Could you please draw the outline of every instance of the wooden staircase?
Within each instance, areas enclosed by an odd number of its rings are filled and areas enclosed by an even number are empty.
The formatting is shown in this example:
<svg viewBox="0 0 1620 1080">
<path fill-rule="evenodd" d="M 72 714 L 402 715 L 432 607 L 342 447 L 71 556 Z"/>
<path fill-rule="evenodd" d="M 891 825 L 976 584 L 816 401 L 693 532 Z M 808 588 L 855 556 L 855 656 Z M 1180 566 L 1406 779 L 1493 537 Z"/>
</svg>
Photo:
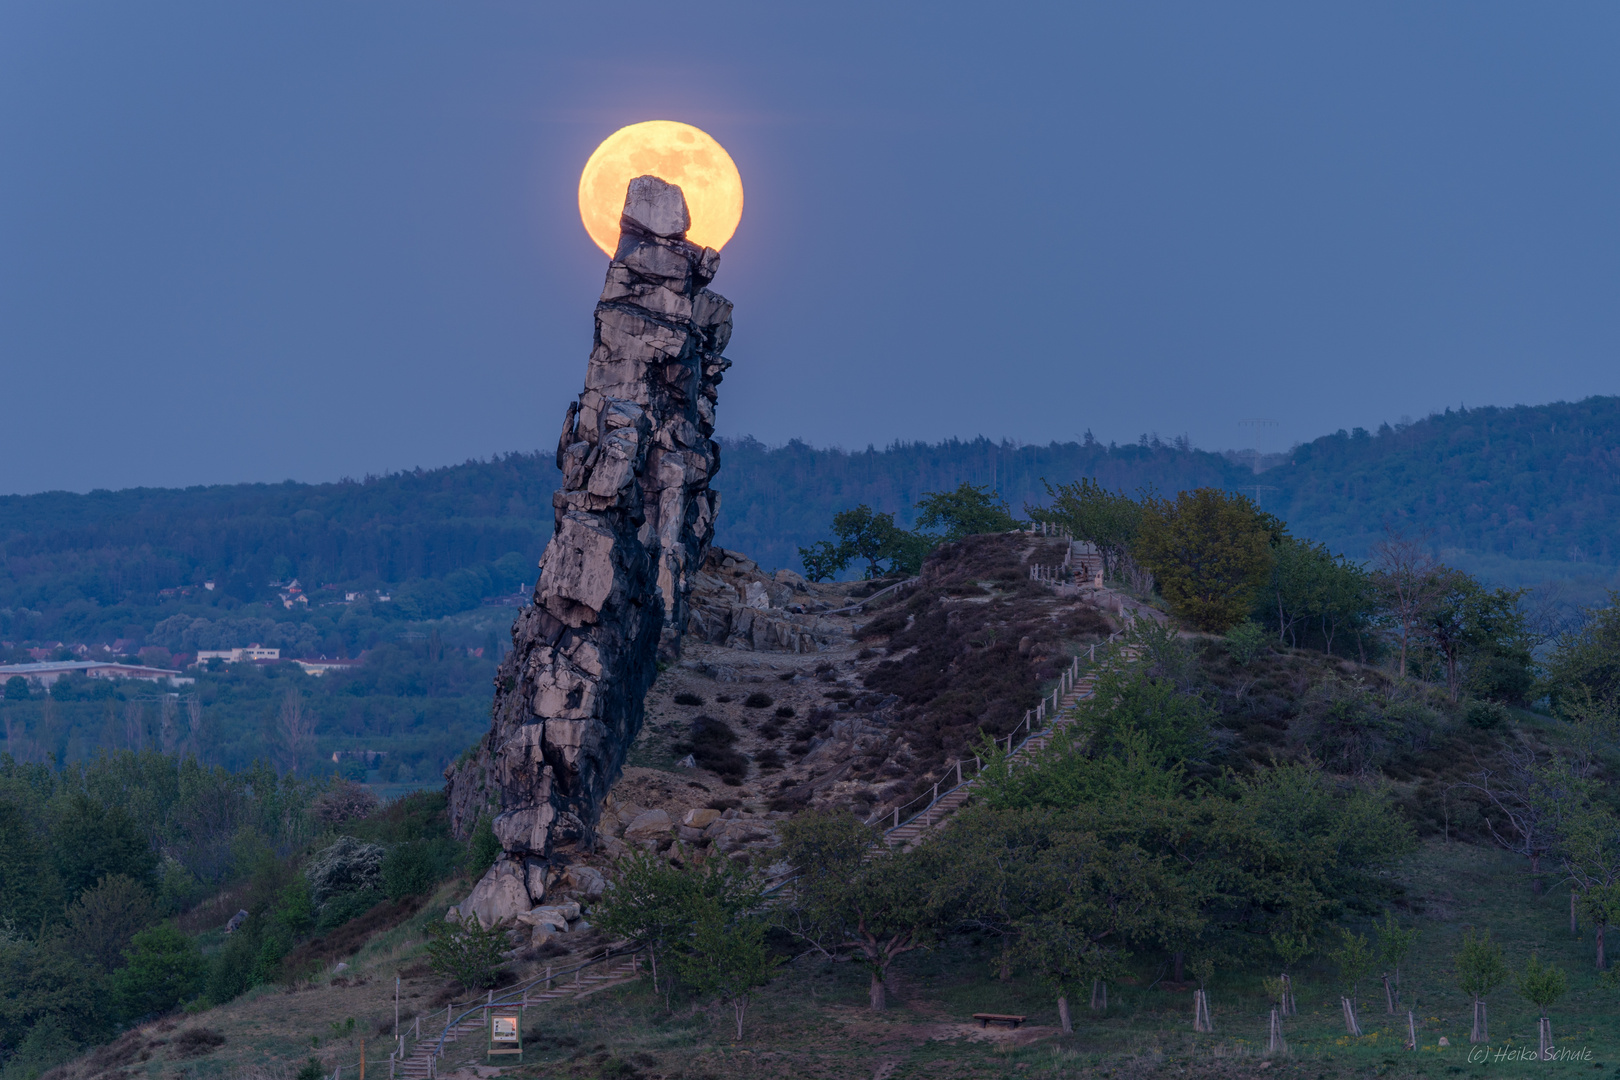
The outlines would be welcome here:
<svg viewBox="0 0 1620 1080">
<path fill-rule="evenodd" d="M 920 814 L 899 826 L 884 830 L 883 839 L 891 846 L 906 846 L 918 840 L 927 831 L 943 823 L 968 800 L 979 785 L 981 776 L 976 775 L 942 794 Z M 1009 756 L 1013 759 L 1034 754 L 1046 747 L 1056 733 L 1074 722 L 1073 706 L 1092 695 L 1096 676 L 1088 675 L 1080 678 L 1067 695 L 1063 696 L 1049 724 L 1015 747 Z"/>
<path fill-rule="evenodd" d="M 447 1009 L 448 1021 L 438 1034 L 418 1040 L 403 1060 L 391 1060 L 390 1076 L 422 1080 L 451 1070 L 443 1065 L 454 1044 L 468 1038 L 478 1045 L 477 1051 L 462 1056 L 468 1060 L 483 1062 L 487 1048 L 488 1013 L 497 1009 L 526 1008 L 556 1000 L 582 998 L 603 989 L 631 981 L 641 975 L 636 953 L 587 962 L 553 976 L 543 977 L 504 992 L 498 1000 L 492 993 L 485 1003 L 472 1003 L 457 1017 L 455 1005 Z"/>
<path fill-rule="evenodd" d="M 922 812 L 883 831 L 883 841 L 891 847 L 904 847 L 914 843 L 928 831 L 941 825 L 969 800 L 983 778 L 980 772 L 935 797 Z M 1013 761 L 1035 755 L 1049 746 L 1057 733 L 1075 723 L 1074 707 L 1081 701 L 1093 696 L 1097 675 L 1094 671 L 1076 679 L 1067 693 L 1063 694 L 1049 714 L 1048 722 L 1022 742 L 1011 746 L 1008 757 Z M 1109 662 L 1135 662 L 1138 650 L 1127 644 L 1118 650 Z"/>
</svg>

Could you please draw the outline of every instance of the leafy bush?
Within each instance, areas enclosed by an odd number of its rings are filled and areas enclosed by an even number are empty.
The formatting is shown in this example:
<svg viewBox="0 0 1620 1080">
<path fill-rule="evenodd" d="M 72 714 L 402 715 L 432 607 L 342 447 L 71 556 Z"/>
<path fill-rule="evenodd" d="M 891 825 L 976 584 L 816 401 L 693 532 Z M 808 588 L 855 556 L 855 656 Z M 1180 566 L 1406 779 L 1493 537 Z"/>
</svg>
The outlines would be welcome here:
<svg viewBox="0 0 1620 1080">
<path fill-rule="evenodd" d="M 775 711 L 775 716 L 781 719 L 791 719 L 796 717 L 796 712 L 792 706 L 786 705 L 778 707 Z"/>
<path fill-rule="evenodd" d="M 164 1013 L 196 995 L 202 988 L 207 966 L 194 940 L 182 932 L 171 922 L 165 922 L 135 934 L 126 953 L 128 963 L 113 976 L 113 991 L 119 1014 L 127 1020 Z"/>
<path fill-rule="evenodd" d="M 325 933 L 363 915 L 385 899 L 383 892 L 375 888 L 367 888 L 358 891 L 341 894 L 328 901 L 321 909 L 315 925 L 316 933 Z"/>
<path fill-rule="evenodd" d="M 1508 719 L 1508 713 L 1505 707 L 1495 702 L 1487 701 L 1473 700 L 1467 703 L 1464 713 L 1465 723 L 1471 727 L 1483 731 L 1490 731 L 1504 726 Z"/>
<path fill-rule="evenodd" d="M 352 837 L 344 836 L 312 857 L 305 871 L 310 887 L 312 900 L 317 911 L 323 908 L 334 898 L 344 894 L 368 890 L 379 890 L 381 885 L 381 869 L 385 854 L 383 846 L 362 842 Z"/>
<path fill-rule="evenodd" d="M 762 691 L 754 691 L 747 696 L 743 703 L 746 708 L 768 708 L 774 705 L 774 699 Z"/>
<path fill-rule="evenodd" d="M 725 721 L 704 715 L 694 718 L 688 738 L 674 746 L 676 753 L 691 754 L 698 765 L 718 775 L 727 784 L 736 785 L 741 783 L 747 772 L 748 759 L 732 747 L 738 738 L 733 730 Z"/>
<path fill-rule="evenodd" d="M 314 1056 L 308 1058 L 295 1075 L 294 1080 L 326 1080 L 327 1074 L 321 1061 Z"/>
<path fill-rule="evenodd" d="M 478 989 L 494 985 L 508 945 L 505 923 L 498 921 L 486 929 L 474 916 L 469 916 L 456 923 L 437 923 L 430 926 L 427 946 L 430 970 L 441 976 L 453 979 L 466 989 Z"/>
<path fill-rule="evenodd" d="M 1245 666 L 1251 663 L 1263 645 L 1266 635 L 1262 627 L 1251 620 L 1247 620 L 1232 627 L 1225 635 L 1225 645 L 1229 654 L 1236 663 Z"/>
<path fill-rule="evenodd" d="M 695 707 L 704 705 L 705 701 L 700 695 L 686 691 L 681 691 L 674 695 L 673 702 L 678 705 Z"/>
<path fill-rule="evenodd" d="M 187 1029 L 176 1036 L 173 1042 L 177 1057 L 182 1059 L 203 1056 L 224 1045 L 226 1041 L 225 1036 L 216 1030 L 204 1027 Z"/>
<path fill-rule="evenodd" d="M 369 788 L 351 779 L 336 779 L 329 788 L 314 800 L 311 810 L 318 821 L 328 825 L 338 825 L 351 819 L 367 817 L 378 809 L 379 801 Z"/>
<path fill-rule="evenodd" d="M 390 899 L 398 900 L 408 896 L 421 895 L 431 891 L 435 884 L 454 872 L 458 852 L 454 844 L 447 840 L 408 841 L 396 846 L 387 853 L 382 864 L 383 893 Z"/>
<path fill-rule="evenodd" d="M 258 936 L 249 930 L 251 919 L 225 940 L 222 948 L 214 956 L 208 970 L 204 992 L 209 1002 L 215 1005 L 227 1003 L 254 985 L 254 978 L 261 943 Z"/>
</svg>

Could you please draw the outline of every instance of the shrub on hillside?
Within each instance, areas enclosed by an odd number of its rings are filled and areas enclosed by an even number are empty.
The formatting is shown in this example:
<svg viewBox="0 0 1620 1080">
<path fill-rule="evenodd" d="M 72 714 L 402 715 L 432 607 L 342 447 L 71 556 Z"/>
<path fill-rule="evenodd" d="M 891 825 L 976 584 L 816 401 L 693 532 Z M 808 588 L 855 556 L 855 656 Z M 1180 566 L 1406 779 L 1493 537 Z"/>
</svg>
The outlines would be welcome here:
<svg viewBox="0 0 1620 1080">
<path fill-rule="evenodd" d="M 364 915 L 386 899 L 382 889 L 368 888 L 359 891 L 346 893 L 333 898 L 322 908 L 315 924 L 315 931 L 319 934 L 324 934 Z"/>
<path fill-rule="evenodd" d="M 447 877 L 454 871 L 458 853 L 455 845 L 447 840 L 421 840 L 399 844 L 388 852 L 382 863 L 382 881 L 384 894 L 392 901 L 429 892 L 437 882 Z"/>
<path fill-rule="evenodd" d="M 334 898 L 341 895 L 369 890 L 380 892 L 382 881 L 381 871 L 385 852 L 382 846 L 363 842 L 345 835 L 312 857 L 304 873 L 310 885 L 312 903 L 318 911 Z"/>
<path fill-rule="evenodd" d="M 467 989 L 479 989 L 494 985 L 508 945 L 505 923 L 498 921 L 485 929 L 477 918 L 470 916 L 456 923 L 437 923 L 430 926 L 427 947 L 430 968 L 437 974 L 454 980 Z"/>
<path fill-rule="evenodd" d="M 348 779 L 334 781 L 331 787 L 315 799 L 310 810 L 317 820 L 326 825 L 335 826 L 349 820 L 366 818 L 379 808 L 379 800 L 366 786 Z"/>
<path fill-rule="evenodd" d="M 748 759 L 732 746 L 738 740 L 735 732 L 725 721 L 704 715 L 694 718 L 687 739 L 675 745 L 675 753 L 690 754 L 699 766 L 713 772 L 729 785 L 739 784 L 747 774 Z"/>
<path fill-rule="evenodd" d="M 486 816 L 479 819 L 469 840 L 467 856 L 467 870 L 470 876 L 477 878 L 482 876 L 495 862 L 502 850 L 499 840 L 494 836 L 491 819 Z"/>
<path fill-rule="evenodd" d="M 153 922 L 157 914 L 150 891 L 126 875 L 116 874 L 103 877 L 95 887 L 84 892 L 67 911 L 67 921 L 71 938 L 85 957 L 110 972 L 122 963 L 124 950 L 136 933 Z"/>
</svg>

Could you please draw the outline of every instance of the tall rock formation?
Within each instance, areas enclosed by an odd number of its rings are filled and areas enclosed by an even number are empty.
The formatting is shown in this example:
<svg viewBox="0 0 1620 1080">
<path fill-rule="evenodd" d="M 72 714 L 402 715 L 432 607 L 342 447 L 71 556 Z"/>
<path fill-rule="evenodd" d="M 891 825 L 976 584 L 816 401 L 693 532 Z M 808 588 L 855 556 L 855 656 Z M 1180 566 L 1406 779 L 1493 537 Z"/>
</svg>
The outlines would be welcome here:
<svg viewBox="0 0 1620 1080">
<path fill-rule="evenodd" d="M 708 486 L 720 460 L 713 436 L 718 384 L 730 362 L 721 355 L 731 334 L 731 303 L 705 287 L 715 275 L 720 255 L 683 239 L 690 220 L 681 188 L 645 175 L 630 182 L 621 223 L 621 239 L 595 312 L 595 335 L 583 391 L 568 409 L 556 454 L 564 485 L 554 496 L 556 528 L 542 559 L 533 601 L 513 624 L 513 650 L 499 667 L 491 730 L 468 761 L 450 770 L 451 807 L 460 831 L 485 804 L 499 807 L 492 824 L 503 852 L 460 909 L 486 922 L 520 915 L 542 901 L 555 868 L 576 845 L 590 844 L 603 800 L 643 722 L 644 697 L 657 672 L 657 661 L 677 655 L 692 581 L 711 539 L 719 497 Z"/>
</svg>

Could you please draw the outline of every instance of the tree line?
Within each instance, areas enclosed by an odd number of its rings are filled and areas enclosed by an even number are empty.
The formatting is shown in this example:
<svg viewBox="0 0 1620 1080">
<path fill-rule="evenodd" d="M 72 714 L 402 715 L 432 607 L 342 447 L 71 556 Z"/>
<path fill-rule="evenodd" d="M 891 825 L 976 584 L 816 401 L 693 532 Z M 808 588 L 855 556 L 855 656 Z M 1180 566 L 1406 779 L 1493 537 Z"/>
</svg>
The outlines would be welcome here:
<svg viewBox="0 0 1620 1080">
<path fill-rule="evenodd" d="M 487 821 L 465 846 L 450 838 L 442 794 L 421 793 L 382 807 L 366 788 L 335 776 L 308 781 L 261 764 L 238 772 L 203 767 L 193 758 L 150 751 L 109 753 L 83 765 L 55 768 L 0 755 L 0 1044 L 0 1070 L 11 1076 L 34 1075 L 129 1026 L 185 1006 L 200 1008 L 224 1003 L 257 984 L 297 982 L 376 931 L 415 915 L 425 895 L 458 872 L 480 874 L 497 852 Z M 208 898 L 229 895 L 228 909 Z M 231 920 L 238 903 L 247 916 Z"/>
</svg>

